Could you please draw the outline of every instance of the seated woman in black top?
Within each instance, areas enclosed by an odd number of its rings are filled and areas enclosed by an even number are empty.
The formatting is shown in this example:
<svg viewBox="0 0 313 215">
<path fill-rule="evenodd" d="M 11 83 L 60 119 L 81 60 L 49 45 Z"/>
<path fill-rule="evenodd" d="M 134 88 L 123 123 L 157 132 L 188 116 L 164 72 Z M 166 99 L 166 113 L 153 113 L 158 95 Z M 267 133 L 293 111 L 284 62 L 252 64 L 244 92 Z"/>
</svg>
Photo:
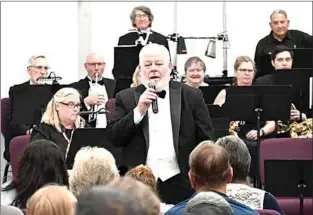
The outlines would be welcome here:
<svg viewBox="0 0 313 215">
<path fill-rule="evenodd" d="M 255 66 L 254 62 L 250 57 L 246 56 L 239 56 L 236 60 L 234 66 L 234 72 L 235 78 L 234 85 L 239 86 L 251 86 L 253 82 L 253 80 L 255 76 Z M 240 126 L 241 125 L 240 131 L 238 134 L 240 137 L 249 140 L 256 140 L 257 136 L 256 123 L 252 122 L 243 122 L 239 123 L 236 123 Z M 261 124 L 261 137 L 263 137 L 270 134 L 274 132 L 276 128 L 276 123 L 273 121 L 268 121 L 266 122 Z M 227 89 L 223 89 L 217 96 L 214 102 L 214 104 L 223 105 L 225 102 Z"/>
<path fill-rule="evenodd" d="M 252 159 L 252 163 L 250 172 L 250 176 L 255 176 L 255 170 L 257 163 L 257 131 L 257 122 L 250 122 L 246 121 L 240 122 L 236 121 L 231 123 L 230 127 L 234 125 L 235 129 L 234 134 L 238 136 L 243 139 L 247 146 L 251 155 Z M 255 75 L 255 63 L 250 57 L 246 56 L 239 56 L 236 60 L 234 66 L 234 72 L 235 78 L 234 85 L 239 86 L 251 86 L 253 82 Z M 261 122 L 260 138 L 265 138 L 275 136 L 276 125 L 275 121 L 265 121 L 267 122 Z M 214 104 L 223 105 L 225 102 L 227 90 L 224 89 L 219 93 L 214 102 Z"/>
<path fill-rule="evenodd" d="M 50 140 L 56 143 L 59 147 L 64 157 L 66 157 L 73 134 L 74 129 L 84 127 L 85 123 L 84 119 L 79 116 L 78 113 L 81 107 L 81 97 L 79 93 L 76 89 L 72 88 L 62 88 L 55 94 L 48 104 L 45 112 L 42 117 L 40 124 L 34 127 L 31 133 L 31 140 L 41 139 L 45 139 Z"/>
</svg>

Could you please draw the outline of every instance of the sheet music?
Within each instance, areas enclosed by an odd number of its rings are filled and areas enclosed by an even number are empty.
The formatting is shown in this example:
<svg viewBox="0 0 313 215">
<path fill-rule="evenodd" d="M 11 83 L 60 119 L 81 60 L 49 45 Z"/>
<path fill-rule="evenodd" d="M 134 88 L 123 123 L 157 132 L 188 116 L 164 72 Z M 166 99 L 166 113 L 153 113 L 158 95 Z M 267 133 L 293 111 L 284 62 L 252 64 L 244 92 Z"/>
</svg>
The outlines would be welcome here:
<svg viewBox="0 0 313 215">
<path fill-rule="evenodd" d="M 313 77 L 311 77 L 310 80 L 310 91 L 309 104 L 309 108 L 312 109 L 313 107 L 312 107 L 313 93 L 312 91 L 313 87 Z"/>
</svg>

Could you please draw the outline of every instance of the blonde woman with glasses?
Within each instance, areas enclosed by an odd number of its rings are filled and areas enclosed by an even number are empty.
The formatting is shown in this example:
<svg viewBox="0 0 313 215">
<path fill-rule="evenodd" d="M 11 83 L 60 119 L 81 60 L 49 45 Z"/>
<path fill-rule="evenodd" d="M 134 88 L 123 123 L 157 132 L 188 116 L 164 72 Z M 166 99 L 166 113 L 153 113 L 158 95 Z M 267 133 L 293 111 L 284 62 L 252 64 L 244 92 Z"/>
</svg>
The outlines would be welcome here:
<svg viewBox="0 0 313 215">
<path fill-rule="evenodd" d="M 62 88 L 55 94 L 48 104 L 46 110 L 42 116 L 41 123 L 33 128 L 31 135 L 31 140 L 44 139 L 50 140 L 54 142 L 59 146 L 62 153 L 65 157 L 69 148 L 72 139 L 73 133 L 75 128 L 85 127 L 85 122 L 78 114 L 80 110 L 81 106 L 81 97 L 78 91 L 73 88 Z"/>
</svg>

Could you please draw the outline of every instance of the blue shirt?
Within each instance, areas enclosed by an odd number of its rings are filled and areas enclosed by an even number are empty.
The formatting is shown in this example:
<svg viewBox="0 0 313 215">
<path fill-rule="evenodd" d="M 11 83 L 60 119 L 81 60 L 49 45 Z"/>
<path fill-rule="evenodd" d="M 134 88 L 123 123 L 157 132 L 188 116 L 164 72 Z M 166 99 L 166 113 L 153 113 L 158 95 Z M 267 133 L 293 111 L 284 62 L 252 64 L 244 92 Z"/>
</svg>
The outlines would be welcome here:
<svg viewBox="0 0 313 215">
<path fill-rule="evenodd" d="M 212 191 L 222 196 L 230 205 L 232 209 L 234 215 L 258 215 L 258 213 L 249 207 L 234 200 L 229 198 L 229 197 L 224 194 L 218 192 Z M 184 210 L 189 200 L 193 198 L 192 196 L 191 198 L 190 198 L 179 203 L 173 207 L 168 211 L 163 215 L 184 215 Z"/>
</svg>

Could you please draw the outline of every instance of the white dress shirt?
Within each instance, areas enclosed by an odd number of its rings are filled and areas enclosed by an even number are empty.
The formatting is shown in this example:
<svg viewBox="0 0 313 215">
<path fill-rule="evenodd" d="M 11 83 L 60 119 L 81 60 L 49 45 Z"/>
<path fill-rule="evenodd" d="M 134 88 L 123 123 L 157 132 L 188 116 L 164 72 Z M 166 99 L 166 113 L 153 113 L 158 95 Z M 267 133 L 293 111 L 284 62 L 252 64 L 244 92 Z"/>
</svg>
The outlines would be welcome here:
<svg viewBox="0 0 313 215">
<path fill-rule="evenodd" d="M 152 112 L 152 106 L 151 104 L 148 110 L 149 130 L 149 145 L 147 157 L 146 161 L 146 165 L 151 168 L 153 173 L 156 178 L 160 178 L 163 182 L 174 176 L 180 173 L 180 171 L 177 160 L 174 145 L 172 127 L 170 105 L 169 86 L 168 88 L 168 84 L 165 88 L 166 92 L 166 95 L 164 99 L 160 98 L 157 98 L 159 112 L 156 114 Z M 140 116 L 139 110 L 136 107 L 134 110 L 134 120 L 135 124 L 139 124 L 144 116 Z"/>
</svg>

